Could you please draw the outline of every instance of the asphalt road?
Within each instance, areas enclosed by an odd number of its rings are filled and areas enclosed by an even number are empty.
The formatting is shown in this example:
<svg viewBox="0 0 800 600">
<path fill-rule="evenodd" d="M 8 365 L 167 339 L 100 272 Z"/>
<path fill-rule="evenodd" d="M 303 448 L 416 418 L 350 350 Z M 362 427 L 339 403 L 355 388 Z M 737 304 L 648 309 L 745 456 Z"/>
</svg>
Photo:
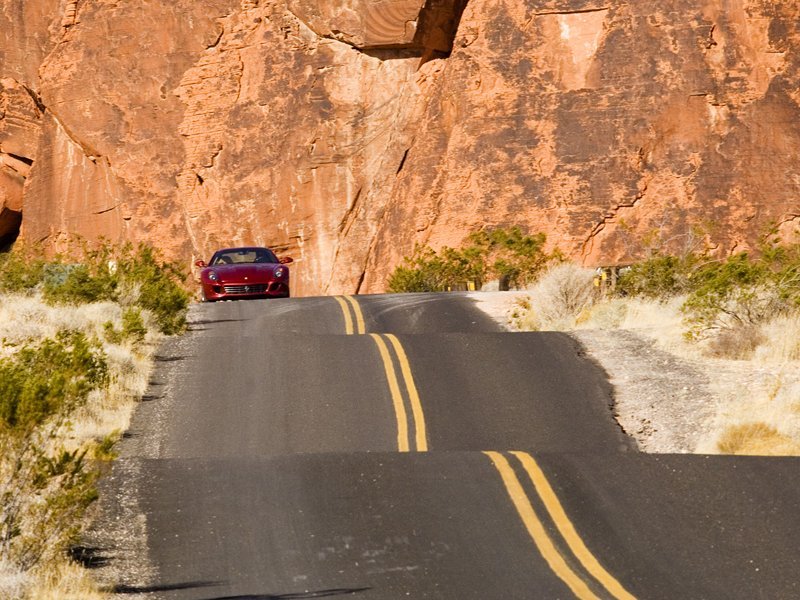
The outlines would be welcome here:
<svg viewBox="0 0 800 600">
<path fill-rule="evenodd" d="M 116 582 L 119 593 L 169 599 L 411 598 L 482 599 L 637 598 L 800 599 L 800 460 L 640 455 L 611 416 L 612 391 L 601 368 L 587 360 L 571 337 L 556 333 L 503 333 L 462 294 L 291 299 L 208 304 L 195 307 L 191 333 L 164 346 L 145 402 L 140 405 L 113 475 L 103 489 L 107 546 L 98 550 L 149 567 L 121 573 Z"/>
</svg>

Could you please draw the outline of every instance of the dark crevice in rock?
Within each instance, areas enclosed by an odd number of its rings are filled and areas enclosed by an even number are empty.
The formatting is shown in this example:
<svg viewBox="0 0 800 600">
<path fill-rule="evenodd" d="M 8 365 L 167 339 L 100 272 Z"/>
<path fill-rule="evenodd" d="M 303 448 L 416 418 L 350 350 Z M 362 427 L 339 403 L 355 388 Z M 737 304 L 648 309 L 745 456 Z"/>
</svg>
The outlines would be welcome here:
<svg viewBox="0 0 800 600">
<path fill-rule="evenodd" d="M 27 157 L 11 153 L 7 153 L 7 157 L 8 156 L 14 159 L 27 165 L 28 166 L 32 166 L 34 161 L 31 159 Z"/>
<path fill-rule="evenodd" d="M 32 99 L 41 115 L 49 114 L 55 122 L 73 143 L 80 147 L 83 152 L 88 159 L 96 163 L 98 158 L 104 158 L 107 165 L 109 160 L 104 157 L 95 149 L 87 143 L 82 141 L 68 129 L 55 112 L 47 107 L 38 93 L 33 89 L 26 85 L 22 84 L 23 87 Z"/>
<path fill-rule="evenodd" d="M 0 210 L 0 232 L 4 232 L 0 236 L 0 252 L 8 252 L 18 237 L 19 236 L 22 223 L 22 213 L 6 209 Z"/>
<path fill-rule="evenodd" d="M 362 189 L 359 188 L 352 202 L 346 211 L 339 225 L 339 233 L 346 235 L 349 231 L 358 214 L 359 208 L 359 203 L 362 193 Z"/>
<path fill-rule="evenodd" d="M 595 7 L 571 10 L 556 10 L 536 12 L 534 16 L 563 15 L 583 14 L 587 13 L 600 12 L 609 10 L 611 8 L 608 6 L 603 6 L 599 7 Z"/>
<path fill-rule="evenodd" d="M 421 58 L 421 64 L 435 59 L 448 58 L 453 50 L 455 38 L 460 24 L 461 18 L 469 0 L 427 0 L 425 5 L 420 11 L 416 24 L 416 32 L 412 41 L 408 43 L 391 45 L 366 45 L 361 47 L 347 40 L 342 32 L 334 31 L 320 37 L 347 43 L 364 54 L 380 60 L 391 60 L 413 58 Z"/>
<path fill-rule="evenodd" d="M 112 206 L 92 213 L 94 215 L 102 215 L 110 212 L 115 210 L 119 208 L 119 204 L 116 204 Z"/>
<path fill-rule="evenodd" d="M 354 293 L 359 294 L 365 278 L 366 272 L 365 268 L 364 270 L 363 268 L 358 279 Z"/>
<path fill-rule="evenodd" d="M 405 165 L 410 149 L 406 149 L 404 152 L 399 165 L 396 172 L 399 175 Z"/>
<path fill-rule="evenodd" d="M 376 48 L 358 49 L 362 54 L 383 61 L 402 59 L 415 58 L 422 56 L 423 52 L 419 49 L 408 47 L 385 47 L 383 48 Z"/>
<path fill-rule="evenodd" d="M 428 59 L 449 57 L 452 51 L 455 39 L 463 13 L 467 6 L 469 0 L 428 0 L 422 10 L 418 21 L 414 44 L 424 50 L 429 57 L 423 56 Z"/>
<path fill-rule="evenodd" d="M 617 218 L 619 212 L 623 209 L 627 209 L 634 208 L 639 201 L 643 199 L 647 192 L 649 183 L 645 181 L 640 190 L 633 199 L 629 202 L 619 204 L 612 208 L 604 215 L 602 219 L 593 229 L 586 240 L 582 243 L 582 254 L 586 256 L 595 239 L 605 228 L 607 224 Z"/>
<path fill-rule="evenodd" d="M 41 98 L 37 92 L 25 84 L 21 84 L 23 88 L 28 94 L 31 98 L 39 111 L 42 114 L 46 113 L 47 109 Z"/>
<path fill-rule="evenodd" d="M 224 28 L 220 26 L 216 38 L 210 44 L 206 46 L 206 49 L 212 49 L 217 47 L 221 41 L 223 36 L 224 36 L 225 32 Z"/>
</svg>

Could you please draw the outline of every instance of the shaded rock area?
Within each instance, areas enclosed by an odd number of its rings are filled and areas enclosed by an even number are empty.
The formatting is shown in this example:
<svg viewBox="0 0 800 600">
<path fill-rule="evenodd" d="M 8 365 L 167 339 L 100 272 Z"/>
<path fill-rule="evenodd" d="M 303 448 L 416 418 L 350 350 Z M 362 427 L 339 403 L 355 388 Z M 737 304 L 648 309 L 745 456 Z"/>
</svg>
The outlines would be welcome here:
<svg viewBox="0 0 800 600">
<path fill-rule="evenodd" d="M 550 242 L 587 265 L 626 263 L 654 246 L 675 250 L 704 243 L 722 253 L 753 246 L 770 224 L 791 236 L 800 223 L 800 76 L 800 5 L 789 0 L 658 0 L 482 0 L 227 0 L 120 3 L 115 0 L 0 0 L 0 247 L 17 237 L 63 251 L 77 238 L 150 241 L 187 265 L 222 245 L 265 244 L 294 257 L 294 291 L 299 294 L 381 291 L 392 268 L 419 243 L 454 245 L 477 227 L 514 225 L 548 234 Z"/>
</svg>

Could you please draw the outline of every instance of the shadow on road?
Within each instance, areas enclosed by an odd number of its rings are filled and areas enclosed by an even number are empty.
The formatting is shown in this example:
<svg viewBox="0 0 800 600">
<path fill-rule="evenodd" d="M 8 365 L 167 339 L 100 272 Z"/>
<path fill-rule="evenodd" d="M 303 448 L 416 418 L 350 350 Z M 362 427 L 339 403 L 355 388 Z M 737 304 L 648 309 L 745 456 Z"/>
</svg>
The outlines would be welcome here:
<svg viewBox="0 0 800 600">
<path fill-rule="evenodd" d="M 319 598 L 348 595 L 352 595 L 369 590 L 369 586 L 360 588 L 342 588 L 307 592 L 280 594 L 276 595 L 272 594 L 241 595 L 210 598 L 206 600 L 297 600 Z"/>
<path fill-rule="evenodd" d="M 118 585 L 114 586 L 110 591 L 116 594 L 139 594 L 183 590 L 197 588 L 212 587 L 221 585 L 225 582 L 201 581 L 192 581 L 172 584 L 158 584 L 146 586 Z"/>
<path fill-rule="evenodd" d="M 225 323 L 242 322 L 244 319 L 199 319 L 201 320 L 192 321 L 188 323 L 188 330 L 192 332 L 197 331 L 204 331 L 208 329 L 207 327 L 202 327 L 205 325 L 212 325 L 221 323 Z"/>
<path fill-rule="evenodd" d="M 186 357 L 180 356 L 168 356 L 156 355 L 154 358 L 155 362 L 179 362 L 185 360 Z"/>
</svg>

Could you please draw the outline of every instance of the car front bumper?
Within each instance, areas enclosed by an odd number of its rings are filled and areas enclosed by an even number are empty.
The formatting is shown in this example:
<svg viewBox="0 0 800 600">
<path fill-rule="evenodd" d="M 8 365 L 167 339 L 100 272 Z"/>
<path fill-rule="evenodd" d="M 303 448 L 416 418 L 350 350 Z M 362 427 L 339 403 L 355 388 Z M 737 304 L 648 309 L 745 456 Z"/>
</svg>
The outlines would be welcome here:
<svg viewBox="0 0 800 600">
<path fill-rule="evenodd" d="M 204 295 L 206 300 L 211 301 L 230 299 L 235 299 L 283 297 L 290 297 L 288 282 L 276 281 L 267 283 L 233 283 L 203 284 Z"/>
</svg>

